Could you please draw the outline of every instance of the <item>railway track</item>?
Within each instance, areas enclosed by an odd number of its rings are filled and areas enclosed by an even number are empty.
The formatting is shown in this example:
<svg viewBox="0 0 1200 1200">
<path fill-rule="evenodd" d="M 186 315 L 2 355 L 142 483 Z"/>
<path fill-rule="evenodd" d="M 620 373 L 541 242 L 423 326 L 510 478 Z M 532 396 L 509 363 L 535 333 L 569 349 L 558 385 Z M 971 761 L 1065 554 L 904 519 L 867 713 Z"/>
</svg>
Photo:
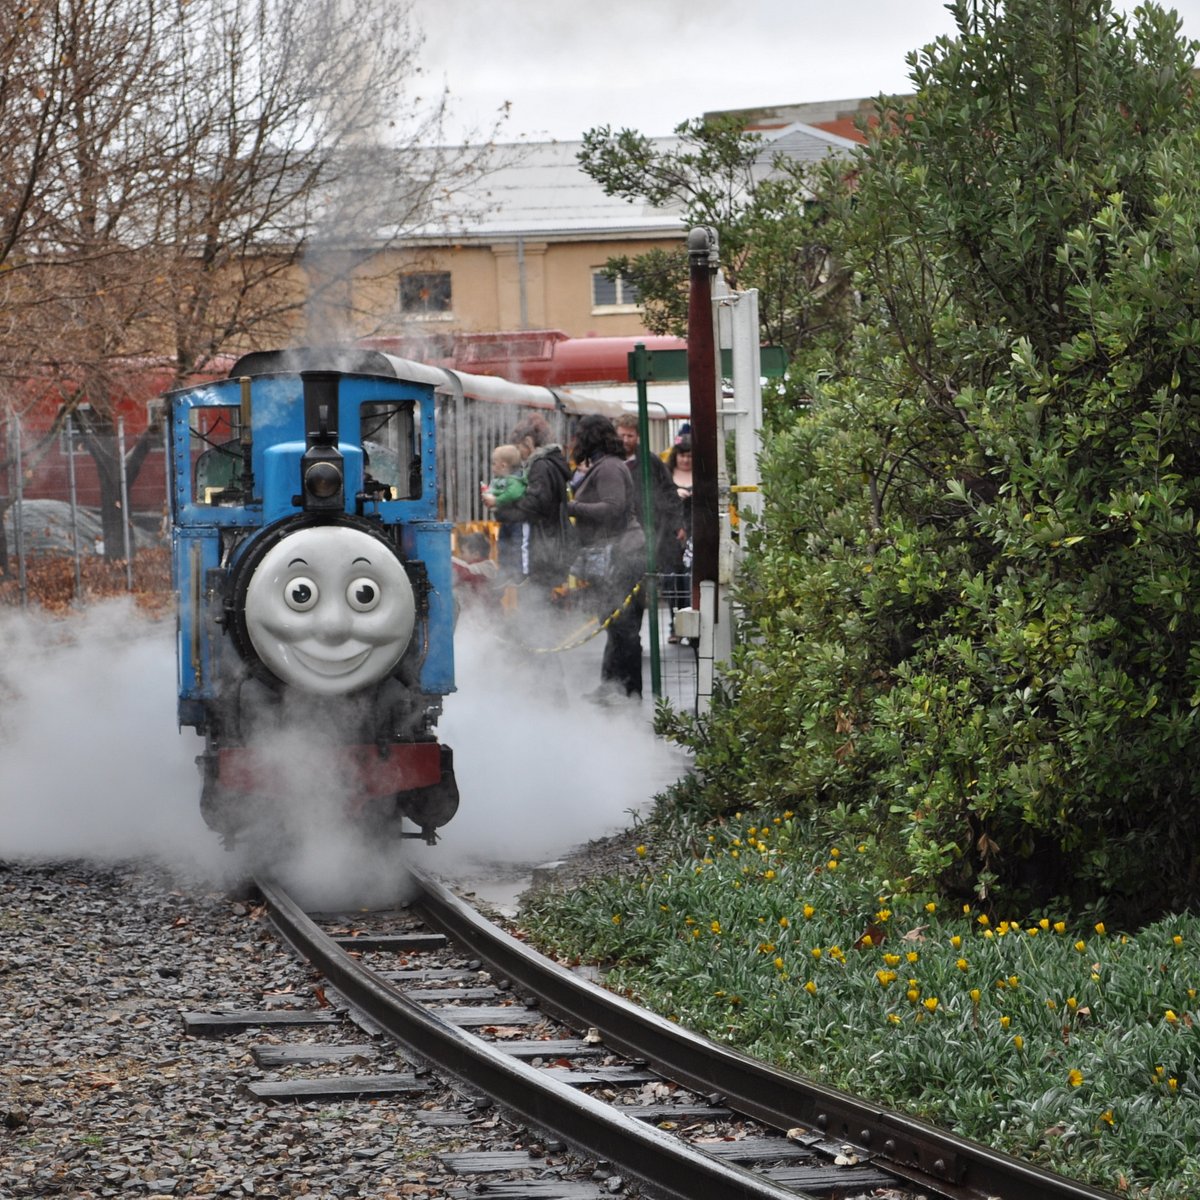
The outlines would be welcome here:
<svg viewBox="0 0 1200 1200">
<path fill-rule="evenodd" d="M 319 971 L 339 1002 L 317 1012 L 185 1014 L 190 1033 L 216 1033 L 223 1024 L 326 1025 L 342 1020 L 338 1008 L 365 1030 L 396 1040 L 413 1071 L 385 1075 L 322 1075 L 252 1083 L 247 1090 L 263 1102 L 333 1096 L 419 1095 L 428 1068 L 541 1131 L 547 1145 L 563 1144 L 604 1164 L 605 1189 L 529 1178 L 530 1157 L 459 1159 L 448 1166 L 492 1173 L 514 1167 L 519 1178 L 482 1184 L 470 1193 L 524 1197 L 603 1196 L 632 1181 L 647 1194 L 681 1200 L 713 1196 L 741 1200 L 802 1197 L 973 1200 L 1103 1200 L 1111 1194 L 1059 1177 L 911 1118 L 900 1116 L 702 1039 L 557 965 L 494 925 L 432 878 L 415 872 L 407 907 L 389 914 L 310 914 L 269 879 L 258 884 L 272 922 L 293 951 Z M 361 1059 L 368 1046 L 306 1042 L 260 1046 L 254 1051 L 260 1066 L 291 1072 L 307 1063 Z"/>
</svg>

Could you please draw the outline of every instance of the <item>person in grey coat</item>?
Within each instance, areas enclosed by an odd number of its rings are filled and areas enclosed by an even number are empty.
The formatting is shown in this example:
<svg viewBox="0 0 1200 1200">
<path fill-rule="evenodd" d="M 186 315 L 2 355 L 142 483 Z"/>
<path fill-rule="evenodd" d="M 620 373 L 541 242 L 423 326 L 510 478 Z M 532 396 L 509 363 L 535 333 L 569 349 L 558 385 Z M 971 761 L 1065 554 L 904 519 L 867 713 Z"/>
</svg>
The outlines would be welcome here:
<svg viewBox="0 0 1200 1200">
<path fill-rule="evenodd" d="M 579 423 L 574 444 L 575 462 L 588 465 L 567 508 L 575 522 L 583 560 L 600 564 L 587 582 L 595 594 L 594 612 L 602 620 L 609 620 L 601 669 L 601 687 L 589 697 L 603 702 L 620 696 L 642 698 L 642 650 L 640 634 L 644 608 L 640 584 L 644 570 L 645 540 L 635 509 L 632 478 L 624 462 L 624 449 L 610 419 L 590 414 Z"/>
</svg>

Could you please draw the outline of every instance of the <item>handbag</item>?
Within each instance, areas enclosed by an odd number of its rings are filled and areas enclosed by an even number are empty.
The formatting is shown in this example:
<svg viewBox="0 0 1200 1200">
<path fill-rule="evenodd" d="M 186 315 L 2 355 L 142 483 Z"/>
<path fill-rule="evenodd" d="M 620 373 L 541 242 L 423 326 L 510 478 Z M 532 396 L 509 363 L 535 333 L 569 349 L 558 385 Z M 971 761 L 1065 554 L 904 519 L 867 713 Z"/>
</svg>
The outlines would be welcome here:
<svg viewBox="0 0 1200 1200">
<path fill-rule="evenodd" d="M 605 541 L 580 548 L 571 565 L 569 574 L 582 582 L 595 585 L 605 582 L 612 576 L 613 546 L 612 541 Z"/>
</svg>

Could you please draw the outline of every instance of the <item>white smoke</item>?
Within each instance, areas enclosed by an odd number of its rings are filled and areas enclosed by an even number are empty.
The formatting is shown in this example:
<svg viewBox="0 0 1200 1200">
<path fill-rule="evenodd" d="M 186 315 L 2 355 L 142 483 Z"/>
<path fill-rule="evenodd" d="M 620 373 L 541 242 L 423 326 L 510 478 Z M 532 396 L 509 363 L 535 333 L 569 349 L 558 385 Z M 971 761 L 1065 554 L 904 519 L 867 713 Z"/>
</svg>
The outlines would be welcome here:
<svg viewBox="0 0 1200 1200">
<path fill-rule="evenodd" d="M 80 857 L 99 861 L 144 856 L 215 880 L 233 881 L 271 855 L 272 843 L 255 840 L 255 858 L 226 852 L 199 814 L 200 776 L 193 761 L 204 745 L 191 729 L 177 729 L 174 621 L 153 621 L 124 601 L 98 603 L 64 620 L 6 609 L 0 619 L 0 859 Z M 597 686 L 603 636 L 562 654 L 537 654 L 502 635 L 502 625 L 467 613 L 455 634 L 458 691 L 447 699 L 438 735 L 454 748 L 461 807 L 434 848 L 413 840 L 402 853 L 449 880 L 523 869 L 622 828 L 684 769 L 680 752 L 653 737 L 651 703 L 612 710 L 597 708 L 580 697 Z M 307 735 L 281 738 L 268 749 L 288 779 L 292 837 L 272 866 L 313 905 L 328 907 L 393 902 L 399 875 L 395 851 L 365 844 L 348 829 L 322 747 Z"/>
</svg>

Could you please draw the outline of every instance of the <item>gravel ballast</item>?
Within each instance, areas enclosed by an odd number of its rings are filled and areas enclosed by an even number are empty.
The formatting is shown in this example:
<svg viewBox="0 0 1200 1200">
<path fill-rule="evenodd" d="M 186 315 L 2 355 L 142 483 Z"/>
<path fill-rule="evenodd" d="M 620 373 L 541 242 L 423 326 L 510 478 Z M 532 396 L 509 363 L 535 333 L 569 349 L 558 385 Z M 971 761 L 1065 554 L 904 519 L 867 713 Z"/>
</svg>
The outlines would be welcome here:
<svg viewBox="0 0 1200 1200">
<path fill-rule="evenodd" d="M 0 1200 L 40 1197 L 208 1196 L 420 1198 L 461 1195 L 471 1186 L 448 1172 L 438 1154 L 523 1148 L 522 1133 L 468 1097 L 437 1084 L 429 1100 L 265 1105 L 243 1095 L 244 1084 L 265 1077 L 247 1051 L 251 1039 L 191 1038 L 183 1032 L 182 1012 L 234 1008 L 316 1006 L 313 980 L 279 943 L 253 903 L 173 877 L 152 866 L 0 862 Z M 342 1037 L 362 1041 L 362 1031 L 350 1026 Z"/>
</svg>

